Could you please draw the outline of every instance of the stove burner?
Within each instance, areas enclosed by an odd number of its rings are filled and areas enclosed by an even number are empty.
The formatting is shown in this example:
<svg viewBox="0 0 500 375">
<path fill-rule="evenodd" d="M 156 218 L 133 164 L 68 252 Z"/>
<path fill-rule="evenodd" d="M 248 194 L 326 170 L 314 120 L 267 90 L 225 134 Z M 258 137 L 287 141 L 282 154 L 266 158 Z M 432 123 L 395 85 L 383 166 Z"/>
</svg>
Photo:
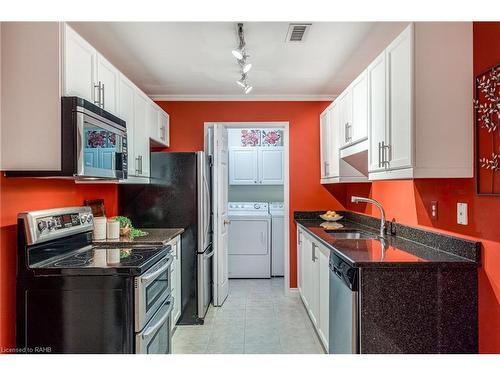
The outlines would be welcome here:
<svg viewBox="0 0 500 375">
<path fill-rule="evenodd" d="M 143 256 L 138 254 L 132 254 L 128 256 L 120 259 L 120 263 L 122 264 L 126 264 L 133 263 L 139 261 L 143 259 Z"/>
<path fill-rule="evenodd" d="M 83 252 L 85 253 L 76 254 L 74 257 L 74 258 L 84 260 L 89 261 L 93 259 L 93 254 L 92 254 L 89 252 Z"/>
<path fill-rule="evenodd" d="M 59 261 L 55 263 L 54 264 L 55 267 L 67 267 L 80 266 L 85 266 L 83 265 L 87 264 L 88 260 L 84 259 L 76 259 L 72 258 L 74 259 L 68 259 Z"/>
</svg>

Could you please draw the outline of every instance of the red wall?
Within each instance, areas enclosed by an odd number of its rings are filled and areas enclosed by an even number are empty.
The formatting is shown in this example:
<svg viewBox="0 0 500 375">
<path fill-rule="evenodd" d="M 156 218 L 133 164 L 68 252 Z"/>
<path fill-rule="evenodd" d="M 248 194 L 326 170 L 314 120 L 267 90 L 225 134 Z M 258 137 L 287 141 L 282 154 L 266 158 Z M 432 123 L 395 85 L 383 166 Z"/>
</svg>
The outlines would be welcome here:
<svg viewBox="0 0 500 375">
<path fill-rule="evenodd" d="M 352 195 L 367 195 L 381 202 L 384 206 L 389 219 L 395 218 L 399 222 L 417 226 L 431 227 L 438 230 L 461 234 L 482 242 L 482 266 L 479 277 L 479 327 L 480 349 L 481 353 L 500 353 L 500 197 L 477 196 L 475 192 L 475 179 L 425 179 L 413 181 L 387 181 L 375 182 L 370 185 L 352 184 L 347 187 L 347 199 Z M 500 22 L 494 23 L 474 23 L 474 73 L 478 74 L 500 62 Z M 469 226 L 456 225 L 456 202 L 468 202 L 469 216 Z M 346 208 L 378 216 L 377 210 L 370 206 L 361 206 L 347 202 Z M 438 219 L 430 220 L 430 203 L 433 199 L 438 201 Z"/>
<path fill-rule="evenodd" d="M 55 180 L 8 178 L 2 176 L 0 178 L 0 307 L 0 347 L 15 347 L 15 300 L 17 233 L 16 217 L 19 212 L 30 210 L 82 205 L 85 199 L 104 198 L 108 216 L 116 215 L 117 209 L 117 185 L 98 185 L 76 184 L 72 181 L 66 180 Z"/>
<path fill-rule="evenodd" d="M 344 187 L 340 186 L 331 187 L 338 194 L 332 195 L 318 183 L 320 179 L 320 157 L 318 144 L 319 136 L 319 116 L 329 103 L 325 102 L 157 102 L 161 107 L 169 113 L 171 125 L 170 131 L 171 143 L 170 151 L 188 151 L 203 150 L 204 122 L 247 122 L 288 121 L 290 128 L 290 210 L 292 214 L 295 210 L 338 209 L 343 207 L 341 201 L 344 197 Z M 292 287 L 296 286 L 296 228 L 291 217 L 290 224 L 290 281 Z"/>
</svg>

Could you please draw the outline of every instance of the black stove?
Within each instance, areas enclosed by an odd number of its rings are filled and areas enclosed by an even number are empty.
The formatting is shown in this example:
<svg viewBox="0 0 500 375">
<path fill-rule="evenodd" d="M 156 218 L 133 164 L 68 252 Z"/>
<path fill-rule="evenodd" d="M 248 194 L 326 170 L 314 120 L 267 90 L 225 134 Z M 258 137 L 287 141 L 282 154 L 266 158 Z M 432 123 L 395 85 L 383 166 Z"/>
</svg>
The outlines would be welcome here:
<svg viewBox="0 0 500 375">
<path fill-rule="evenodd" d="M 100 273 L 105 274 L 114 273 L 135 275 L 139 275 L 163 258 L 168 255 L 170 251 L 170 247 L 151 247 L 145 246 L 121 247 L 107 247 L 89 245 L 79 249 L 59 255 L 53 256 L 43 261 L 30 265 L 30 269 L 36 274 L 61 272 L 60 273 L 77 275 L 94 274 Z"/>
<path fill-rule="evenodd" d="M 20 353 L 30 353 L 43 349 L 45 353 L 170 353 L 170 316 L 174 302 L 171 296 L 170 279 L 170 266 L 173 260 L 170 246 L 132 245 L 125 247 L 94 245 L 92 241 L 93 217 L 89 207 L 74 207 L 21 213 L 18 217 L 18 249 L 16 345 Z"/>
</svg>

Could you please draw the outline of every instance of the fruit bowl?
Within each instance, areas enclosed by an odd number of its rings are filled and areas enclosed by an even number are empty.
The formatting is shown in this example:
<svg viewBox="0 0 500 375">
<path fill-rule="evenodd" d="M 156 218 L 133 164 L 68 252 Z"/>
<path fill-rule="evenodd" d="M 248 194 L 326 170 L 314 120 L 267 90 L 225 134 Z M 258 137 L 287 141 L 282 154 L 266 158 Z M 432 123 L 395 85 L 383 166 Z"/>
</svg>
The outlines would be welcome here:
<svg viewBox="0 0 500 375">
<path fill-rule="evenodd" d="M 321 216 L 320 214 L 320 218 L 326 221 L 333 222 L 341 220 L 343 217 L 343 216 L 336 214 L 338 215 L 332 216 L 327 216 L 324 214 L 322 214 Z"/>
</svg>

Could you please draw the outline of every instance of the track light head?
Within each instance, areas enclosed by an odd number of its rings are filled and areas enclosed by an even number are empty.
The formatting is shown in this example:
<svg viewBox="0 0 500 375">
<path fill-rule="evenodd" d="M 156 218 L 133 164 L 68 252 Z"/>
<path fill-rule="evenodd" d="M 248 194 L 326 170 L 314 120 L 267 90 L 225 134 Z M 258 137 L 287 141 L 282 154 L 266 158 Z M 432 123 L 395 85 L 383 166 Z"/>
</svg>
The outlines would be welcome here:
<svg viewBox="0 0 500 375">
<path fill-rule="evenodd" d="M 252 91 L 253 87 L 249 85 L 247 85 L 244 90 L 245 94 L 248 94 Z"/>
</svg>

